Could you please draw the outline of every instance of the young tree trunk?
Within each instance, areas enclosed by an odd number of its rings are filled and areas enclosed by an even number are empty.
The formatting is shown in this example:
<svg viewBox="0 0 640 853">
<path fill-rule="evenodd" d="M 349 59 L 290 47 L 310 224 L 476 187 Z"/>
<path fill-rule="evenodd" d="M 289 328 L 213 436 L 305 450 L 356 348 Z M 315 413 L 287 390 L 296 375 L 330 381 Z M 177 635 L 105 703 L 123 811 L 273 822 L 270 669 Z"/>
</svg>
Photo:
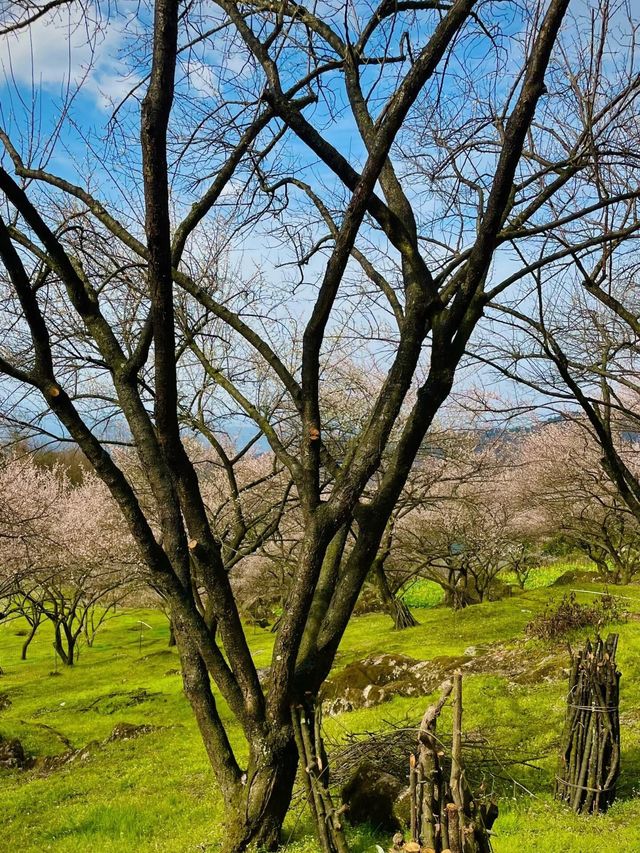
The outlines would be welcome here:
<svg viewBox="0 0 640 853">
<path fill-rule="evenodd" d="M 21 653 L 21 660 L 25 661 L 27 659 L 27 655 L 28 649 L 31 643 L 34 638 L 40 623 L 37 621 L 31 624 L 31 629 L 27 637 L 22 646 Z"/>
<path fill-rule="evenodd" d="M 373 573 L 378 587 L 378 591 L 383 604 L 387 612 L 394 621 L 394 628 L 398 630 L 410 627 L 416 626 L 418 623 L 411 613 L 407 605 L 398 597 L 393 592 L 389 583 L 384 567 L 384 558 L 376 557 L 372 567 Z"/>
<path fill-rule="evenodd" d="M 64 665 L 71 666 L 75 664 L 77 657 L 76 650 L 77 638 L 69 630 L 66 625 L 59 623 L 55 625 L 55 631 L 54 648 Z"/>
</svg>

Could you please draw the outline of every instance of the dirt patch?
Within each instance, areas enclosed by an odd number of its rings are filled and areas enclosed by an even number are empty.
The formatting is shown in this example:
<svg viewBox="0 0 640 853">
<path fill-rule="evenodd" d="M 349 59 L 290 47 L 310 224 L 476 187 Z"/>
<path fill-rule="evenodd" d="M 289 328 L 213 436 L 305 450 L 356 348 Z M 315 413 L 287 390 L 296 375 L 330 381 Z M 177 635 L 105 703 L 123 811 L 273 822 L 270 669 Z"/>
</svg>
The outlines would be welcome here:
<svg viewBox="0 0 640 853">
<path fill-rule="evenodd" d="M 505 678 L 515 683 L 530 684 L 556 680 L 566 675 L 567 654 L 565 650 L 542 655 L 536 658 L 524 642 L 513 647 L 507 647 L 500 645 L 490 647 L 459 668 L 464 672 L 494 675 Z"/>
<path fill-rule="evenodd" d="M 132 691 L 111 693 L 97 698 L 87 705 L 77 708 L 81 712 L 93 711 L 100 714 L 109 715 L 125 709 L 130 708 L 155 699 L 163 694 L 159 692 L 152 692 L 148 691 L 144 688 L 139 688 Z"/>
<path fill-rule="evenodd" d="M 93 741 L 85 746 L 78 749 L 69 749 L 63 753 L 57 755 L 34 758 L 25 765 L 43 774 L 51 773 L 71 764 L 88 760 L 93 754 L 101 748 L 111 743 L 131 740 L 157 731 L 166 727 L 147 725 L 149 724 L 136 725 L 124 722 L 116 725 L 109 736 L 101 741 Z"/>
<path fill-rule="evenodd" d="M 110 715 L 136 706 L 146 702 L 152 701 L 164 696 L 162 692 L 151 692 L 142 687 L 131 691 L 118 691 L 98 696 L 87 704 L 79 705 L 70 705 L 64 702 L 52 707 L 46 706 L 39 709 L 33 714 L 35 718 L 65 710 L 76 712 L 93 712 L 103 715 Z"/>
<path fill-rule="evenodd" d="M 103 742 L 104 744 L 116 741 L 124 741 L 134 739 L 144 735 L 149 734 L 157 730 L 162 727 L 153 726 L 148 724 L 136 725 L 124 722 L 116 725 L 107 739 Z"/>
<path fill-rule="evenodd" d="M 133 661 L 136 666 L 151 661 L 161 661 L 163 660 L 167 662 L 176 660 L 177 658 L 176 653 L 170 649 L 166 648 L 145 654 Z"/>
</svg>

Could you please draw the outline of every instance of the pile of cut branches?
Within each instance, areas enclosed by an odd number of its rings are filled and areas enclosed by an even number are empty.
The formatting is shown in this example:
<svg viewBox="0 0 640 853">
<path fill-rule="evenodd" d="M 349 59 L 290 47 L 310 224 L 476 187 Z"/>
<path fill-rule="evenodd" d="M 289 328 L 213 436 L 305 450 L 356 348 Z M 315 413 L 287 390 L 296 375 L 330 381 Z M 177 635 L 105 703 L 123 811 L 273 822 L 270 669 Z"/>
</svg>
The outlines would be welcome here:
<svg viewBox="0 0 640 853">
<path fill-rule="evenodd" d="M 559 772 L 556 784 L 556 797 L 566 802 L 578 813 L 597 813 L 605 810 L 615 798 L 615 787 L 620 768 L 619 685 L 620 674 L 615 661 L 618 639 L 618 634 L 610 634 L 605 642 L 599 636 L 593 645 L 587 640 L 584 650 L 573 657 L 569 686 L 567 711 L 563 736 Z"/>
<path fill-rule="evenodd" d="M 494 803 L 480 800 L 474 797 L 467 781 L 462 756 L 462 675 L 458 670 L 453 677 L 453 683 L 445 681 L 440 699 L 427 709 L 420 726 L 417 751 L 411 754 L 409 764 L 409 779 L 411 814 L 411 842 L 401 845 L 398 849 L 428 850 L 437 853 L 447 850 L 451 853 L 491 853 L 489 831 L 497 815 L 497 808 Z M 435 734 L 437 718 L 452 692 L 453 696 L 453 722 L 450 772 L 445 774 L 442 763 L 443 750 Z"/>
<path fill-rule="evenodd" d="M 577 601 L 575 592 L 571 592 L 568 596 L 566 593 L 558 604 L 548 604 L 545 610 L 528 623 L 525 630 L 529 636 L 544 640 L 551 640 L 564 635 L 573 630 L 592 626 L 597 628 L 610 623 L 624 621 L 627 616 L 616 597 L 610 594 L 606 593 L 591 604 L 582 604 Z"/>
</svg>

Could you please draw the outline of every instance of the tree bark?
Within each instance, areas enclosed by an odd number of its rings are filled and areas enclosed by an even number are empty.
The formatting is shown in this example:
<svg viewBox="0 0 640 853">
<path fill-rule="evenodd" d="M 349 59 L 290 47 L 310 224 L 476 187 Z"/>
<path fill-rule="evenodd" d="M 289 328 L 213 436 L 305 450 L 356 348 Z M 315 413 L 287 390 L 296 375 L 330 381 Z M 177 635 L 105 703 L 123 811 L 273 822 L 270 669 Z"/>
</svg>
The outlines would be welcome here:
<svg viewBox="0 0 640 853">
<path fill-rule="evenodd" d="M 35 622 L 31 625 L 31 629 L 27 637 L 22 646 L 21 653 L 21 660 L 25 661 L 27 659 L 27 655 L 28 649 L 31 643 L 34 638 L 40 623 L 39 622 Z"/>
<path fill-rule="evenodd" d="M 241 853 L 254 843 L 258 849 L 276 850 L 280 839 L 281 828 L 289 806 L 298 765 L 298 756 L 291 725 L 282 726 L 263 724 L 250 739 L 250 755 L 246 775 L 241 771 L 216 708 L 216 704 L 205 662 L 178 615 L 171 618 L 180 655 L 185 695 L 190 703 L 224 800 L 226 837 L 225 850 L 231 853 Z"/>
<path fill-rule="evenodd" d="M 224 848 L 231 853 L 243 853 L 252 845 L 258 850 L 275 851 L 280 843 L 282 826 L 291 801 L 292 793 L 298 767 L 298 755 L 291 728 L 274 739 L 280 741 L 279 745 L 267 749 L 267 755 L 254 756 L 247 773 L 247 779 L 240 792 L 228 806 L 226 811 L 227 841 Z"/>
</svg>

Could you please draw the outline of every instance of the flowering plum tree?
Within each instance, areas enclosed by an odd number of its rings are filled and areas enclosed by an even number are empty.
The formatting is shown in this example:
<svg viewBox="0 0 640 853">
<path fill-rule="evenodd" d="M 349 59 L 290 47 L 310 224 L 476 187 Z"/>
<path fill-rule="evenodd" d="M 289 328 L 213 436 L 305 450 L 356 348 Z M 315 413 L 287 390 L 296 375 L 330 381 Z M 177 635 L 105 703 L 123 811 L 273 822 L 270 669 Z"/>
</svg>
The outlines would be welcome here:
<svg viewBox="0 0 640 853">
<path fill-rule="evenodd" d="M 96 632 L 118 602 L 141 583 L 140 563 L 135 546 L 117 508 L 104 485 L 95 475 L 88 473 L 80 485 L 71 484 L 61 467 L 44 468 L 35 461 L 32 455 L 4 458 L 1 473 L 2 501 L 0 513 L 0 597 L 4 602 L 5 618 L 13 614 L 25 617 L 30 627 L 22 652 L 23 659 L 38 628 L 47 621 L 54 627 L 54 650 L 66 665 L 73 665 L 77 657 L 78 643 L 84 637 L 90 645 Z"/>
</svg>

